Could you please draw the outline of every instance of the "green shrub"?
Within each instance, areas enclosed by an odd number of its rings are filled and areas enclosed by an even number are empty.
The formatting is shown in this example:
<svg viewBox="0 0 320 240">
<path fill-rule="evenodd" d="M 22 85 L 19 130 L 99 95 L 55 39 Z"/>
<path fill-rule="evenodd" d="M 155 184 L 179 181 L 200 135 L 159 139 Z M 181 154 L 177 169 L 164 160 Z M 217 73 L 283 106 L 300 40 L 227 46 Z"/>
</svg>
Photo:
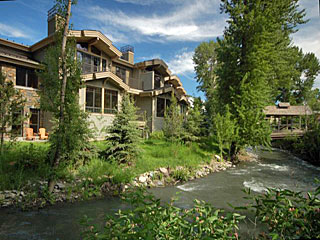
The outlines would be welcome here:
<svg viewBox="0 0 320 240">
<path fill-rule="evenodd" d="M 273 239 L 279 239 L 283 240 L 290 239 L 320 239 L 320 201 L 319 197 L 320 193 L 320 185 L 314 192 L 308 193 L 304 196 L 301 192 L 295 192 L 288 190 L 269 189 L 264 195 L 252 196 L 250 190 L 246 192 L 254 202 L 250 207 L 254 209 L 257 217 L 262 223 L 266 223 L 269 228 L 269 233 L 261 235 L 266 239 L 270 239 L 269 236 Z"/>
<path fill-rule="evenodd" d="M 160 205 L 160 200 L 148 194 L 143 190 L 138 190 L 137 192 L 131 193 L 126 196 L 125 201 L 131 204 L 132 209 L 118 212 L 115 216 L 107 215 L 104 229 L 100 232 L 90 221 L 86 216 L 82 223 L 86 228 L 82 234 L 84 240 L 101 239 L 170 239 L 179 240 L 212 239 L 238 239 L 238 221 L 245 218 L 236 213 L 230 213 L 224 214 L 223 210 L 213 208 L 211 205 L 195 200 L 195 204 L 193 208 L 189 209 L 182 209 L 174 206 L 174 200 L 169 204 Z"/>
<path fill-rule="evenodd" d="M 159 140 L 163 140 L 165 136 L 164 137 L 164 132 L 162 131 L 154 131 L 156 132 L 152 132 L 150 135 L 151 140 L 152 139 Z"/>
</svg>

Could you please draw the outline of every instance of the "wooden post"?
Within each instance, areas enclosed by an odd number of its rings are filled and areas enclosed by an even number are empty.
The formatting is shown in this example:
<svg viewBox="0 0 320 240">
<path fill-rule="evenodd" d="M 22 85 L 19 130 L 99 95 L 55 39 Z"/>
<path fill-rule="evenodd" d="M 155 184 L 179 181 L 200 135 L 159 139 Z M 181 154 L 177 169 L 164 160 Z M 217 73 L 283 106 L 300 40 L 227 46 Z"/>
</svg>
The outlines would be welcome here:
<svg viewBox="0 0 320 240">
<path fill-rule="evenodd" d="M 288 130 L 288 116 L 286 116 L 286 130 Z"/>
<path fill-rule="evenodd" d="M 278 131 L 280 132 L 281 118 L 280 116 L 278 119 Z"/>
<path fill-rule="evenodd" d="M 291 116 L 291 132 L 293 132 L 293 116 Z"/>
</svg>

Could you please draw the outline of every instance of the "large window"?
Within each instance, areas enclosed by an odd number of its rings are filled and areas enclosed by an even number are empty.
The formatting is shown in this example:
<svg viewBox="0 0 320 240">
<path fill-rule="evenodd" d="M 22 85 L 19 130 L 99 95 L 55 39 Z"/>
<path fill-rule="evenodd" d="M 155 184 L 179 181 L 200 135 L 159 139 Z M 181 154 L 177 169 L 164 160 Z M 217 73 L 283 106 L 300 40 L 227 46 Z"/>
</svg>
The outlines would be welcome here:
<svg viewBox="0 0 320 240">
<path fill-rule="evenodd" d="M 104 113 L 106 113 L 115 114 L 118 109 L 118 92 L 113 90 L 105 89 L 104 98 Z"/>
<path fill-rule="evenodd" d="M 82 69 L 82 73 L 85 74 L 97 72 L 100 72 L 101 70 L 101 66 L 100 61 L 101 63 L 101 58 L 96 56 L 94 56 L 84 52 L 78 51 L 77 54 L 77 58 L 80 63 L 81 61 Z M 105 64 L 106 66 L 106 63 Z"/>
<path fill-rule="evenodd" d="M 86 111 L 88 112 L 97 113 L 101 113 L 102 107 L 101 109 L 102 103 L 102 88 L 88 87 L 86 89 Z"/>
<path fill-rule="evenodd" d="M 17 66 L 16 69 L 16 85 L 19 86 L 29 87 L 34 88 L 38 88 L 38 78 L 34 70 Z"/>
<path fill-rule="evenodd" d="M 29 126 L 30 124 L 30 128 L 32 128 L 34 133 L 38 133 L 40 122 L 40 111 L 39 109 L 35 109 L 31 108 L 30 111 L 31 115 L 30 120 Z"/>
<path fill-rule="evenodd" d="M 171 102 L 169 99 L 161 98 L 157 98 L 157 117 L 164 117 L 165 110 L 170 106 Z"/>
</svg>

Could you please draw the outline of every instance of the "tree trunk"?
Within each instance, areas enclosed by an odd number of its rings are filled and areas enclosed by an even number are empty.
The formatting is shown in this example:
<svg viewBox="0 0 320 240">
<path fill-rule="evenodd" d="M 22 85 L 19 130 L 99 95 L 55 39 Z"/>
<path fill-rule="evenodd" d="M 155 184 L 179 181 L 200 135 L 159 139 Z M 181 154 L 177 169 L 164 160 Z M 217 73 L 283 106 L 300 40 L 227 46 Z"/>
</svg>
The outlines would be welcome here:
<svg viewBox="0 0 320 240">
<path fill-rule="evenodd" d="M 71 0 L 68 0 L 68 4 L 67 9 L 66 18 L 63 35 L 62 44 L 61 58 L 62 76 L 63 76 L 61 89 L 60 100 L 60 109 L 59 122 L 58 133 L 59 135 L 64 134 L 61 130 L 61 128 L 64 124 L 64 118 L 65 98 L 65 94 L 67 82 L 67 78 L 66 57 L 66 48 L 67 40 L 69 29 L 69 24 L 71 12 Z M 54 188 L 55 182 L 55 172 L 58 166 L 59 166 L 61 155 L 61 143 L 62 142 L 58 141 L 56 148 L 53 164 L 53 173 L 50 178 L 48 184 L 49 192 L 52 192 Z"/>
</svg>

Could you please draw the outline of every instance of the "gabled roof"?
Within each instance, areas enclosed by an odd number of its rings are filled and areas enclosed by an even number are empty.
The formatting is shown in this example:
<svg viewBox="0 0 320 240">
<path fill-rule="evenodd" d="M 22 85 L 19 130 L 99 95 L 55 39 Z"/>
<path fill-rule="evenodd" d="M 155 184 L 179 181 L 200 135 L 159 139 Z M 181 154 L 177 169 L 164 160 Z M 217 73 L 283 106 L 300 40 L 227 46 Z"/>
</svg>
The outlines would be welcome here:
<svg viewBox="0 0 320 240">
<path fill-rule="evenodd" d="M 280 104 L 277 106 L 267 106 L 264 111 L 264 113 L 268 116 L 299 116 L 312 115 L 312 111 L 310 107 L 308 106 L 291 106 L 287 104 Z"/>
<path fill-rule="evenodd" d="M 99 31 L 93 30 L 71 30 L 69 31 L 69 35 L 70 37 L 74 37 L 79 41 L 88 42 L 94 45 L 105 52 L 109 54 L 112 58 L 121 57 L 122 53 L 113 45 L 111 40 L 110 40 L 103 34 Z M 31 46 L 31 51 L 33 52 L 46 46 L 50 44 L 54 41 L 54 35 L 50 35 L 50 36 L 45 38 Z"/>
</svg>

